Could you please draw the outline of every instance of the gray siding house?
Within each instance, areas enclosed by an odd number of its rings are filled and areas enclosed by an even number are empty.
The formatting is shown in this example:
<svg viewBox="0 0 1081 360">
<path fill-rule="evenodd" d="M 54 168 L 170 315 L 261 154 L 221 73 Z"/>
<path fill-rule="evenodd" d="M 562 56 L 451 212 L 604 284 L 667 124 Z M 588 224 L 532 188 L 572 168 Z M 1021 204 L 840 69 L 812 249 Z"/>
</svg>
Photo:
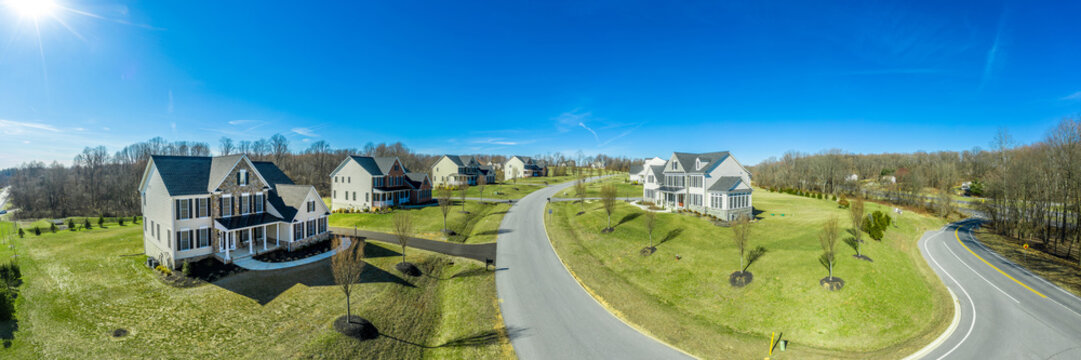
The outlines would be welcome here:
<svg viewBox="0 0 1081 360">
<path fill-rule="evenodd" d="M 675 152 L 663 166 L 658 165 L 650 166 L 645 169 L 646 180 L 643 190 L 643 199 L 668 209 L 685 209 L 716 216 L 728 220 L 734 220 L 741 216 L 752 216 L 753 212 L 751 174 L 728 152 L 696 153 L 685 153 Z"/>
<path fill-rule="evenodd" d="M 297 185 L 272 162 L 252 161 L 244 154 L 215 157 L 177 156 L 152 156 L 144 172 L 139 188 L 142 204 L 145 253 L 167 267 L 178 268 L 185 260 L 194 261 L 213 256 L 226 263 L 279 248 L 291 249 L 328 238 L 328 210 L 313 185 Z"/>
</svg>

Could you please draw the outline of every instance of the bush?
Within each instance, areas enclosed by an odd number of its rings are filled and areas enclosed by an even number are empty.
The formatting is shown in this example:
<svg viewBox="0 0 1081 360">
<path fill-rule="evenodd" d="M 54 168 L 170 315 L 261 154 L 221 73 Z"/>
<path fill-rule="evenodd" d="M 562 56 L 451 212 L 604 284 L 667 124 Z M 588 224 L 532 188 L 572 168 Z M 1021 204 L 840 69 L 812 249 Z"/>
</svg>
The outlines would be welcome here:
<svg viewBox="0 0 1081 360">
<path fill-rule="evenodd" d="M 19 228 L 18 231 L 18 235 L 20 238 L 24 238 L 25 234 L 25 231 L 21 228 Z"/>
<path fill-rule="evenodd" d="M 35 226 L 33 229 L 35 236 L 39 236 L 41 235 L 41 231 L 39 227 Z"/>
<path fill-rule="evenodd" d="M 58 230 L 56 225 L 54 224 L 56 223 L 51 223 L 50 226 L 50 230 L 52 233 L 56 233 L 57 231 Z"/>
<path fill-rule="evenodd" d="M 139 223 L 139 219 L 138 216 L 132 216 L 132 222 L 133 224 L 137 224 Z"/>
<path fill-rule="evenodd" d="M 99 229 L 100 228 L 104 228 L 104 221 L 105 223 L 104 217 L 99 217 L 98 222 Z"/>
<path fill-rule="evenodd" d="M 16 287 L 20 284 L 21 280 L 21 270 L 18 264 L 13 261 L 6 264 L 0 264 L 0 280 L 4 281 L 8 288 L 12 288 Z"/>
<path fill-rule="evenodd" d="M 86 229 L 88 230 L 92 228 L 92 226 L 88 218 L 84 218 L 84 229 Z"/>
<path fill-rule="evenodd" d="M 876 210 L 872 213 L 867 215 L 862 227 L 863 231 L 869 234 L 872 239 L 879 241 L 884 237 L 884 234 L 888 227 L 892 222 L 892 220 L 888 214 Z"/>
<path fill-rule="evenodd" d="M 71 231 L 77 231 L 76 226 L 74 222 L 74 220 L 69 218 L 68 225 L 68 229 Z"/>
<path fill-rule="evenodd" d="M 838 202 L 839 207 L 842 208 L 846 209 L 849 208 L 850 204 L 848 200 L 842 195 L 842 196 Z"/>
<path fill-rule="evenodd" d="M 123 217 L 119 217 L 117 218 L 118 222 L 118 225 L 121 226 L 125 226 L 124 218 Z"/>
<path fill-rule="evenodd" d="M 183 264 L 181 269 L 182 273 L 185 277 L 190 277 L 191 273 L 191 267 L 188 261 L 186 259 Z"/>
<path fill-rule="evenodd" d="M 172 275 L 172 270 L 162 265 L 159 265 L 154 268 L 163 275 L 168 276 Z"/>
</svg>

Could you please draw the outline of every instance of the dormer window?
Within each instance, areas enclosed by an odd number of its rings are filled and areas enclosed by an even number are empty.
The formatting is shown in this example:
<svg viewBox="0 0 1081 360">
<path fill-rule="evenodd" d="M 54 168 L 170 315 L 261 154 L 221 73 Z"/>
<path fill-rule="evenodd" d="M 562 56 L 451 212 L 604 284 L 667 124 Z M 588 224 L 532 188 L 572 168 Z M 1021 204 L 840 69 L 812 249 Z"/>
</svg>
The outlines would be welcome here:
<svg viewBox="0 0 1081 360">
<path fill-rule="evenodd" d="M 237 185 L 240 186 L 244 186 L 249 185 L 249 179 L 247 170 L 241 170 L 237 172 Z"/>
</svg>

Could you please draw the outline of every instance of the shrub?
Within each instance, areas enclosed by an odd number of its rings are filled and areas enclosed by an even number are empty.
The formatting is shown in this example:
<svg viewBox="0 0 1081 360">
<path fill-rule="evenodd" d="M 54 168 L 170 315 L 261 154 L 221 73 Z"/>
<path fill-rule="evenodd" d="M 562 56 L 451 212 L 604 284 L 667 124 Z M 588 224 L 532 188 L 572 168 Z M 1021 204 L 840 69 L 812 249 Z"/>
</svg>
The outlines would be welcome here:
<svg viewBox="0 0 1081 360">
<path fill-rule="evenodd" d="M 183 264 L 181 269 L 182 273 L 185 277 L 190 277 L 191 273 L 191 267 L 188 261 L 186 259 Z"/>
<path fill-rule="evenodd" d="M 0 280 L 4 281 L 8 288 L 12 288 L 16 287 L 20 284 L 21 278 L 21 271 L 19 265 L 13 261 L 12 261 L 7 264 L 0 264 Z"/>
<path fill-rule="evenodd" d="M 24 238 L 25 234 L 25 231 L 21 228 L 20 227 L 18 231 L 18 235 L 20 238 Z"/>
<path fill-rule="evenodd" d="M 100 228 L 104 228 L 104 221 L 105 223 L 104 217 L 99 217 L 98 222 L 99 229 Z"/>
<path fill-rule="evenodd" d="M 84 218 L 84 229 L 88 229 L 88 230 L 92 228 L 91 224 L 88 218 Z"/>
<path fill-rule="evenodd" d="M 35 236 L 39 236 L 41 235 L 41 231 L 39 227 L 35 226 L 33 229 Z"/>
<path fill-rule="evenodd" d="M 137 225 L 139 220 L 137 216 L 132 216 L 132 223 Z"/>
<path fill-rule="evenodd" d="M 56 225 L 54 224 L 56 223 L 51 223 L 50 226 L 50 230 L 52 233 L 56 233 L 57 231 L 58 230 Z"/>
<path fill-rule="evenodd" d="M 172 275 L 172 270 L 162 265 L 158 265 L 158 266 L 154 268 L 163 275 L 168 276 Z"/>
<path fill-rule="evenodd" d="M 842 208 L 846 209 L 849 208 L 850 204 L 848 200 L 842 195 L 842 196 L 838 202 L 839 207 Z"/>
<path fill-rule="evenodd" d="M 123 217 L 119 217 L 117 218 L 118 222 L 118 225 L 121 226 L 125 226 L 124 218 Z"/>
<path fill-rule="evenodd" d="M 69 218 L 68 223 L 68 229 L 71 231 L 76 231 L 76 226 L 74 222 L 74 220 Z"/>
</svg>

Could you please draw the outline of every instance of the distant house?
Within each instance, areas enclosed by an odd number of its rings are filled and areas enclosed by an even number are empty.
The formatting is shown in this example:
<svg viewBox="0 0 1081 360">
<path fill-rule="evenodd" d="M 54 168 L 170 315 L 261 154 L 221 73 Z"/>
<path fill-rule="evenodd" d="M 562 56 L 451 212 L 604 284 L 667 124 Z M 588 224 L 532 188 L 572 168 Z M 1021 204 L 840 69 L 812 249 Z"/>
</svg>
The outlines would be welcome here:
<svg viewBox="0 0 1081 360">
<path fill-rule="evenodd" d="M 662 169 L 650 168 L 643 191 L 643 198 L 669 209 L 687 209 L 716 216 L 728 220 L 734 220 L 740 216 L 752 216 L 753 212 L 751 174 L 728 152 L 696 153 L 684 153 L 676 152 L 671 156 Z M 661 170 L 663 177 L 657 177 L 656 170 Z M 656 177 L 650 181 L 649 176 Z"/>
<path fill-rule="evenodd" d="M 547 176 L 548 171 L 546 163 L 541 161 L 535 161 L 531 157 L 519 156 L 516 155 L 507 160 L 504 164 L 504 181 L 509 181 L 516 178 Z"/>
<path fill-rule="evenodd" d="M 410 173 L 397 157 L 348 156 L 331 174 L 331 207 L 333 211 L 344 210 L 365 210 L 386 208 L 404 205 L 423 204 L 431 201 L 431 182 L 427 175 L 422 173 Z"/>
<path fill-rule="evenodd" d="M 245 154 L 215 157 L 177 156 L 151 156 L 138 189 L 142 200 L 144 253 L 169 268 L 178 268 L 185 260 L 194 261 L 213 256 L 226 263 L 282 247 L 290 249 L 327 238 L 329 212 L 315 188 L 310 185 L 297 185 L 272 162 L 251 161 Z"/>
<path fill-rule="evenodd" d="M 628 180 L 634 183 L 641 184 L 646 183 L 646 172 L 650 166 L 659 165 L 664 165 L 667 161 L 658 157 L 653 157 L 655 158 L 645 160 L 642 164 L 631 165 L 628 174 Z"/>
<path fill-rule="evenodd" d="M 465 184 L 473 186 L 478 185 L 478 178 L 484 178 L 488 184 L 495 183 L 496 179 L 495 172 L 492 167 L 481 164 L 474 156 L 444 155 L 434 163 L 430 171 L 432 182 L 435 186 L 442 186 L 453 187 Z"/>
<path fill-rule="evenodd" d="M 895 184 L 897 180 L 896 181 L 896 176 L 890 175 L 886 175 L 888 176 L 882 176 L 881 178 L 881 182 L 886 183 Z"/>
<path fill-rule="evenodd" d="M 859 176 L 856 174 L 849 174 L 849 175 L 845 177 L 845 181 L 851 182 L 855 182 L 859 180 Z"/>
<path fill-rule="evenodd" d="M 657 204 L 661 204 L 663 201 L 663 194 L 659 190 L 665 179 L 664 170 L 668 161 L 664 161 L 662 164 L 656 165 L 650 165 L 644 168 L 643 185 L 643 200 Z"/>
</svg>

